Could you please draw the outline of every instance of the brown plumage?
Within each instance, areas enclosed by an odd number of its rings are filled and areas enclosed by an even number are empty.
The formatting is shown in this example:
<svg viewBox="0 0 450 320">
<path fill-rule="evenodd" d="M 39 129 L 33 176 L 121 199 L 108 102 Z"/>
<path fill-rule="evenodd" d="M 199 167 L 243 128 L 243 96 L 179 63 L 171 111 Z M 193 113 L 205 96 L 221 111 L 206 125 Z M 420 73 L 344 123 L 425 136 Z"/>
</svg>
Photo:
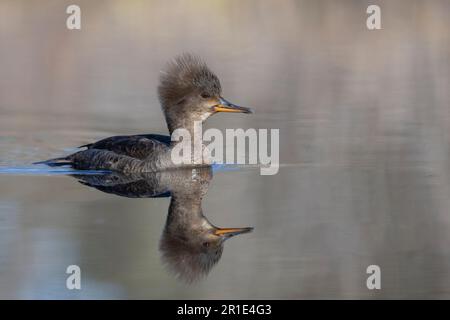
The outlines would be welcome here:
<svg viewBox="0 0 450 320">
<path fill-rule="evenodd" d="M 251 113 L 250 109 L 233 105 L 221 97 L 221 86 L 218 78 L 201 59 L 189 54 L 182 54 L 169 63 L 166 69 L 161 75 L 158 90 L 159 98 L 170 134 L 176 129 L 183 128 L 193 134 L 194 121 L 204 122 L 209 116 L 218 112 L 230 112 Z M 88 149 L 63 157 L 35 163 L 53 166 L 69 165 L 76 169 L 107 170 L 126 172 L 151 172 L 178 167 L 171 161 L 171 151 L 176 142 L 171 142 L 170 136 L 151 134 L 142 134 L 144 135 L 118 136 L 106 138 L 91 144 L 83 145 Z M 208 165 L 208 162 L 183 164 L 183 166 L 190 167 L 202 165 Z"/>
</svg>

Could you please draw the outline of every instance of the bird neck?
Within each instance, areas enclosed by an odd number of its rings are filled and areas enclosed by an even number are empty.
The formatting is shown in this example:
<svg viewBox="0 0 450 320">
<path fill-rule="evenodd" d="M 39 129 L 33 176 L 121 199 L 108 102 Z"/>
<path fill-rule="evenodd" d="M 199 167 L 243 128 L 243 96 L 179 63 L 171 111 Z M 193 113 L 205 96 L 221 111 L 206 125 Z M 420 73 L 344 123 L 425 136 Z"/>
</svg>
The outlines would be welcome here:
<svg viewBox="0 0 450 320">
<path fill-rule="evenodd" d="M 201 204 L 201 198 L 179 197 L 175 194 L 176 195 L 172 195 L 169 207 L 167 219 L 165 228 L 169 230 L 175 230 L 182 226 L 189 229 L 198 227 L 204 224 L 204 222 L 206 219 L 203 214 Z"/>
<path fill-rule="evenodd" d="M 194 111 L 195 107 L 189 104 L 183 103 L 179 105 L 163 105 L 162 108 L 169 132 L 171 134 L 178 129 L 184 129 L 188 131 L 192 134 L 194 133 L 194 129 L 198 128 L 210 115 L 210 114 L 206 112 L 202 113 L 197 111 Z"/>
<path fill-rule="evenodd" d="M 166 120 L 169 132 L 172 135 L 175 130 L 179 129 L 183 129 L 190 133 L 193 138 L 195 133 L 196 134 L 195 130 L 200 128 L 201 130 L 202 126 L 202 122 L 204 122 L 200 120 L 196 120 L 189 117 L 182 117 L 173 119 L 173 117 L 167 116 L 166 115 Z"/>
<path fill-rule="evenodd" d="M 203 140 L 203 131 L 202 120 L 195 120 L 188 118 L 184 118 L 182 119 L 177 119 L 173 121 L 168 120 L 167 122 L 169 131 L 171 136 L 171 146 L 173 147 L 178 144 L 181 143 L 187 144 L 190 140 L 192 151 L 200 152 L 200 156 L 203 152 L 204 145 Z"/>
<path fill-rule="evenodd" d="M 203 141 L 203 129 L 202 124 L 209 116 L 209 114 L 192 113 L 190 108 L 163 108 L 167 125 L 171 138 L 170 146 L 173 152 L 176 150 L 175 154 L 181 156 L 183 164 L 192 164 L 197 165 L 210 164 L 211 162 L 210 156 L 207 148 Z"/>
</svg>

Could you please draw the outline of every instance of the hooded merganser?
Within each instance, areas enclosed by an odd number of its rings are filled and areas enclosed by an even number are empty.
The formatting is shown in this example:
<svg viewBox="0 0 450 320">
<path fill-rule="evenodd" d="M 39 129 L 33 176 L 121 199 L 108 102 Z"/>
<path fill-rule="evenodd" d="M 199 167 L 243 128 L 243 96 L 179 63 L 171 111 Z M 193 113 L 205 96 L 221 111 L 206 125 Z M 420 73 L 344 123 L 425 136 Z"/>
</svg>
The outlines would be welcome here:
<svg viewBox="0 0 450 320">
<path fill-rule="evenodd" d="M 222 98 L 220 81 L 201 59 L 189 54 L 182 54 L 169 64 L 166 71 L 162 73 L 158 90 L 159 99 L 162 107 L 170 135 L 177 129 L 187 129 L 194 137 L 194 130 L 195 122 L 202 122 L 217 112 L 227 112 L 252 113 L 251 109 L 235 105 Z M 144 135 L 115 136 L 103 139 L 94 143 L 81 146 L 88 148 L 65 157 L 52 159 L 35 163 L 53 166 L 69 165 L 76 169 L 105 170 L 124 172 L 151 172 L 180 166 L 173 163 L 171 156 L 171 150 L 177 142 L 171 140 L 170 136 L 151 134 L 142 134 Z M 191 165 L 182 164 L 187 167 L 209 164 L 207 160 L 201 162 L 193 161 Z"/>
<path fill-rule="evenodd" d="M 163 262 L 176 277 L 188 283 L 199 280 L 208 274 L 221 257 L 223 250 L 224 241 L 236 235 L 250 232 L 254 229 L 250 227 L 240 228 L 220 228 L 213 225 L 203 214 L 201 203 L 204 196 L 207 192 L 212 176 L 211 166 L 192 169 L 179 169 L 154 172 L 128 174 L 116 172 L 104 175 L 72 175 L 82 183 L 104 192 L 126 197 L 139 198 L 171 197 L 166 223 L 160 241 L 160 250 Z"/>
</svg>

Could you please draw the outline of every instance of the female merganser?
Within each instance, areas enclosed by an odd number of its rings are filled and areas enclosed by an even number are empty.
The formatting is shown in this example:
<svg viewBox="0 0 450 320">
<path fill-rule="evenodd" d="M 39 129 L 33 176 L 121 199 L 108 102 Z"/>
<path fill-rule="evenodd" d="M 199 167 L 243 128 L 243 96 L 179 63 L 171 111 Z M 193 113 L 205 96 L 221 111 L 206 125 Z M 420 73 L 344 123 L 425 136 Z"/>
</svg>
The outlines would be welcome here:
<svg viewBox="0 0 450 320">
<path fill-rule="evenodd" d="M 251 109 L 235 105 L 224 99 L 221 95 L 221 86 L 218 78 L 201 59 L 189 54 L 183 54 L 170 63 L 166 71 L 162 73 L 158 90 L 159 98 L 170 135 L 177 129 L 186 129 L 194 138 L 194 128 L 196 122 L 202 123 L 212 115 L 218 112 L 252 113 Z M 202 162 L 194 161 L 190 164 L 175 164 L 171 157 L 171 151 L 178 142 L 172 141 L 170 136 L 154 134 L 141 134 L 143 135 L 119 136 L 109 137 L 93 143 L 81 146 L 88 148 L 68 156 L 35 163 L 56 166 L 69 165 L 76 169 L 101 170 L 109 170 L 123 172 L 150 172 L 179 167 L 190 167 L 210 164 L 206 159 Z"/>
</svg>

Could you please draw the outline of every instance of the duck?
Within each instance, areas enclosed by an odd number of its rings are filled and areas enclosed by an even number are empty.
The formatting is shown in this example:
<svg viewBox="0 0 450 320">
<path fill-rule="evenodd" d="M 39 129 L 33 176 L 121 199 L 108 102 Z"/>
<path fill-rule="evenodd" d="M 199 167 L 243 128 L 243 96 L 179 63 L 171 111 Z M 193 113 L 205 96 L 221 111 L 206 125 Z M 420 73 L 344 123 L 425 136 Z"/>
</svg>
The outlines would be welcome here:
<svg viewBox="0 0 450 320">
<path fill-rule="evenodd" d="M 44 164 L 48 166 L 68 166 L 78 170 L 107 170 L 127 173 L 140 172 L 152 172 L 183 167 L 194 167 L 211 165 L 210 159 L 193 159 L 189 162 L 180 163 L 172 160 L 172 151 L 180 141 L 171 138 L 173 133 L 180 128 L 195 136 L 194 130 L 196 123 L 202 124 L 210 117 L 219 112 L 249 114 L 254 112 L 251 108 L 235 105 L 222 97 L 222 87 L 219 79 L 201 58 L 188 53 L 184 53 L 174 58 L 161 74 L 158 89 L 158 96 L 167 126 L 170 135 L 152 134 L 125 135 L 108 137 L 98 141 L 80 146 L 81 150 L 67 156 L 37 162 L 33 164 Z M 205 147 L 201 140 L 203 149 Z"/>
</svg>

